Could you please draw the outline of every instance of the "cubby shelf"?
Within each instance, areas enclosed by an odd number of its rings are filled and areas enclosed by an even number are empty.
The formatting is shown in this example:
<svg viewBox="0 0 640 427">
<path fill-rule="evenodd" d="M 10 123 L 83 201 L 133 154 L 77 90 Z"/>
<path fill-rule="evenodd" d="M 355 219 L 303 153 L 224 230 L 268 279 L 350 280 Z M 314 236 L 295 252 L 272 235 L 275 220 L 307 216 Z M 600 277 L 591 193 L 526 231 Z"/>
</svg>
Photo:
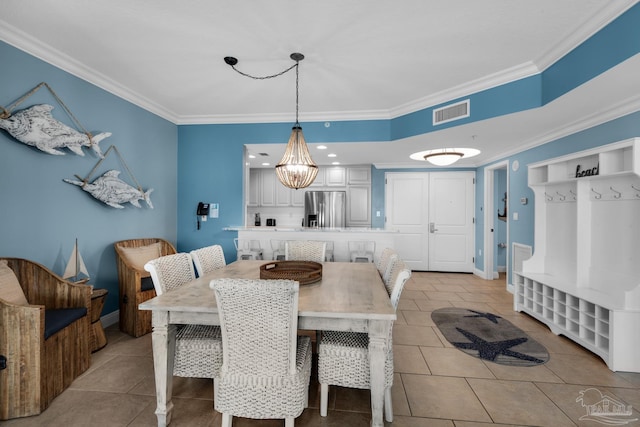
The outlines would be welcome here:
<svg viewBox="0 0 640 427">
<path fill-rule="evenodd" d="M 627 140 L 529 165 L 528 170 L 529 185 L 535 193 L 535 250 L 533 256 L 523 263 L 522 271 L 514 273 L 515 286 L 514 309 L 527 313 L 549 326 L 554 333 L 565 335 L 601 357 L 612 370 L 640 372 L 640 288 L 640 137 Z"/>
</svg>

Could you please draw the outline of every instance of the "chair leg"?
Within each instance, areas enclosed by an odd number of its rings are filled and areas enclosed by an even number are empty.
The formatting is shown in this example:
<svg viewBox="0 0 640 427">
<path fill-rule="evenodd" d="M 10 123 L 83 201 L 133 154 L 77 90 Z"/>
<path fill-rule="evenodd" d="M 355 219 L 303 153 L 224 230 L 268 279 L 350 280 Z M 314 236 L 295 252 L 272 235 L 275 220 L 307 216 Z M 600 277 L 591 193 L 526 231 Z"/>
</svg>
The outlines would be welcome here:
<svg viewBox="0 0 640 427">
<path fill-rule="evenodd" d="M 290 417 L 292 418 L 286 418 L 285 421 L 285 427 L 294 427 L 295 419 L 295 418 Z"/>
<path fill-rule="evenodd" d="M 221 427 L 232 427 L 232 415 L 228 413 L 223 413 L 222 416 L 222 420 Z"/>
<path fill-rule="evenodd" d="M 321 384 L 320 403 L 320 414 L 322 417 L 326 417 L 327 415 L 328 401 L 328 384 Z"/>
<path fill-rule="evenodd" d="M 392 406 L 391 387 L 387 387 L 385 390 L 384 395 L 384 406 L 385 420 L 390 423 L 393 422 L 393 410 Z"/>
</svg>

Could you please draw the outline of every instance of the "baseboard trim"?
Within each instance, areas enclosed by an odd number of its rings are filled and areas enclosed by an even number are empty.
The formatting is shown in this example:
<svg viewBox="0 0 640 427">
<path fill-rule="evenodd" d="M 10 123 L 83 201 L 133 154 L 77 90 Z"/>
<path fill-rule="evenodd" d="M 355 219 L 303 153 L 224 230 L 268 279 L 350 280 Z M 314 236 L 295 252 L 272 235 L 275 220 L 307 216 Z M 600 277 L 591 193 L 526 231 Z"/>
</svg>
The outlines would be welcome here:
<svg viewBox="0 0 640 427">
<path fill-rule="evenodd" d="M 103 327 L 107 327 L 112 325 L 118 323 L 119 319 L 119 310 L 115 311 L 101 317 L 100 319 L 103 325 Z"/>
</svg>

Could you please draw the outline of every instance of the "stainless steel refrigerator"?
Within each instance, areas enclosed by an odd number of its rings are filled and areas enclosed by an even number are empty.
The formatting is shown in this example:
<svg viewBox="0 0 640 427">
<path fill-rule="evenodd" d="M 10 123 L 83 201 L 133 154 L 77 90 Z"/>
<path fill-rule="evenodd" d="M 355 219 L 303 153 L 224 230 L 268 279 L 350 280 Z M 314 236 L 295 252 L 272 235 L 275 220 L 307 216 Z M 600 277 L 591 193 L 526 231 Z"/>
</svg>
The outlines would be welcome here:
<svg viewBox="0 0 640 427">
<path fill-rule="evenodd" d="M 346 191 L 307 191 L 305 194 L 305 203 L 304 226 L 310 228 L 341 228 L 346 226 Z"/>
</svg>

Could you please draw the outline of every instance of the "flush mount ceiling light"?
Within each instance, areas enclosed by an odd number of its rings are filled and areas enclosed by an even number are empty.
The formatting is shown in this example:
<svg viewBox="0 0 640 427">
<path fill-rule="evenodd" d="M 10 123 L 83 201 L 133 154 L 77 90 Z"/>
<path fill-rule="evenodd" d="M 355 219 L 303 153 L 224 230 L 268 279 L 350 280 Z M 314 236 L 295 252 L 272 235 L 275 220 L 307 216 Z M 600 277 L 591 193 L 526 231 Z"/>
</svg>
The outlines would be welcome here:
<svg viewBox="0 0 640 427">
<path fill-rule="evenodd" d="M 435 165 L 440 166 L 445 166 L 450 165 L 454 163 L 462 157 L 463 157 L 463 153 L 458 152 L 454 151 L 444 151 L 444 152 L 428 154 L 424 156 L 424 159 Z"/>
<path fill-rule="evenodd" d="M 295 122 L 284 155 L 280 161 L 276 166 L 276 174 L 281 183 L 287 187 L 295 189 L 305 188 L 312 184 L 316 177 L 319 169 L 312 159 L 305 141 L 298 118 L 299 110 L 299 62 L 304 59 L 304 55 L 300 53 L 291 53 L 290 58 L 295 61 L 294 65 L 277 74 L 261 77 L 251 76 L 236 69 L 235 66 L 239 61 L 233 57 L 225 57 L 224 61 L 240 74 L 255 79 L 267 79 L 279 76 L 295 68 L 296 72 L 296 115 Z"/>
<path fill-rule="evenodd" d="M 436 166 L 448 166 L 456 162 L 462 158 L 467 158 L 480 154 L 479 150 L 471 148 L 446 148 L 440 149 L 430 150 L 414 153 L 409 156 L 412 160 L 427 161 Z"/>
</svg>

